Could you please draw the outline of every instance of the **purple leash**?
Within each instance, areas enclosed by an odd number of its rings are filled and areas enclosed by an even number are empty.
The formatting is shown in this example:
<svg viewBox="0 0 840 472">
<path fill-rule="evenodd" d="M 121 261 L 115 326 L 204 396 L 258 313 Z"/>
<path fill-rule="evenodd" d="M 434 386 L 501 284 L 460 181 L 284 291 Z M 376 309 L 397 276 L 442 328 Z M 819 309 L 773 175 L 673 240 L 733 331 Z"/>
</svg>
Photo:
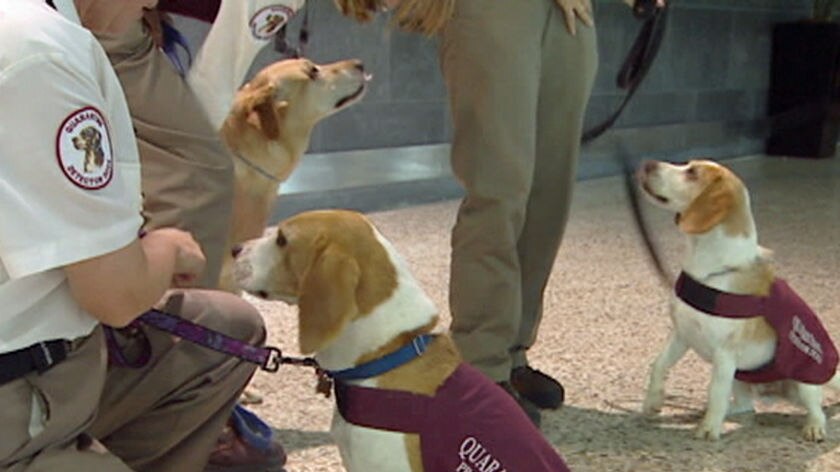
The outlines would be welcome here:
<svg viewBox="0 0 840 472">
<path fill-rule="evenodd" d="M 128 328 L 127 337 L 140 337 L 142 334 L 138 328 L 139 322 L 150 326 L 209 349 L 259 365 L 262 371 L 274 373 L 278 371 L 281 365 L 285 364 L 319 368 L 316 360 L 310 357 L 304 358 L 297 358 L 284 356 L 279 348 L 268 346 L 256 346 L 166 312 L 156 309 L 152 309 L 143 314 Z M 117 365 L 134 368 L 141 367 L 150 360 L 151 348 L 148 340 L 143 336 L 143 351 L 138 358 L 132 361 L 128 360 L 118 343 L 112 328 L 107 328 L 105 332 L 110 354 Z"/>
<path fill-rule="evenodd" d="M 163 311 L 153 309 L 140 316 L 139 320 L 148 325 L 204 347 L 225 354 L 259 365 L 262 370 L 273 373 L 278 371 L 281 365 L 285 364 L 318 367 L 317 361 L 313 358 L 296 358 L 284 356 L 279 348 L 268 346 L 262 347 L 253 345 Z"/>
</svg>

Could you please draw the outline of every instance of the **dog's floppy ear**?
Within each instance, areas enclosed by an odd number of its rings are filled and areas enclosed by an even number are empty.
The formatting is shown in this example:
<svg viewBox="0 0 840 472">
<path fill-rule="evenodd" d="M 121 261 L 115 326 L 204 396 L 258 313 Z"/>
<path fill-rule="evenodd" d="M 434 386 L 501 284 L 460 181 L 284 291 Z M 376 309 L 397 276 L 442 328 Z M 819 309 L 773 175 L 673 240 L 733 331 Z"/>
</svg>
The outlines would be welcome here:
<svg viewBox="0 0 840 472">
<path fill-rule="evenodd" d="M 677 222 L 680 229 L 684 232 L 690 234 L 701 234 L 707 232 L 720 223 L 728 216 L 735 206 L 735 195 L 732 187 L 725 178 L 719 176 L 707 186 L 699 196 L 693 200 L 687 209 L 677 216 Z"/>
<path fill-rule="evenodd" d="M 358 313 L 356 290 L 359 283 L 361 272 L 356 260 L 336 245 L 327 245 L 320 254 L 316 256 L 301 283 L 299 302 L 299 341 L 301 352 L 307 354 L 318 351 L 339 334 L 347 322 L 353 319 Z"/>
<path fill-rule="evenodd" d="M 285 117 L 285 112 L 289 102 L 277 99 L 277 90 L 276 86 L 269 84 L 260 87 L 252 91 L 245 101 L 244 105 L 247 113 L 246 121 L 254 127 L 262 131 L 266 138 L 270 140 L 279 140 L 281 132 L 281 124 Z"/>
</svg>

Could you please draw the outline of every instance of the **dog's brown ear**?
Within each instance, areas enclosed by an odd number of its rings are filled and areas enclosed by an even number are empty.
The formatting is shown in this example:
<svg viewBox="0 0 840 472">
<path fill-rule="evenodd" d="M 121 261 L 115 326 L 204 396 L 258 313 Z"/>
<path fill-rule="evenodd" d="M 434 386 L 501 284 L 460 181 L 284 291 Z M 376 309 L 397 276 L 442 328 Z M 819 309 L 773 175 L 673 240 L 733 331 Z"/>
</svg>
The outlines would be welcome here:
<svg viewBox="0 0 840 472">
<path fill-rule="evenodd" d="M 277 99 L 277 88 L 273 85 L 265 85 L 252 91 L 250 95 L 245 99 L 243 104 L 247 114 L 246 121 L 252 126 L 260 130 L 268 140 L 277 140 L 280 138 L 282 122 L 285 118 L 285 113 L 288 106 L 288 101 Z"/>
<path fill-rule="evenodd" d="M 346 324 L 358 314 L 356 295 L 361 273 L 358 263 L 353 257 L 334 245 L 328 245 L 315 259 L 302 280 L 299 301 L 299 342 L 302 353 L 307 354 L 315 352 L 323 348 L 339 334 Z"/>
<path fill-rule="evenodd" d="M 725 178 L 717 177 L 713 182 L 709 184 L 699 196 L 693 200 L 687 209 L 678 215 L 677 222 L 680 229 L 684 232 L 690 234 L 701 234 L 707 232 L 720 223 L 728 216 L 735 206 L 735 199 L 734 190 Z"/>
</svg>

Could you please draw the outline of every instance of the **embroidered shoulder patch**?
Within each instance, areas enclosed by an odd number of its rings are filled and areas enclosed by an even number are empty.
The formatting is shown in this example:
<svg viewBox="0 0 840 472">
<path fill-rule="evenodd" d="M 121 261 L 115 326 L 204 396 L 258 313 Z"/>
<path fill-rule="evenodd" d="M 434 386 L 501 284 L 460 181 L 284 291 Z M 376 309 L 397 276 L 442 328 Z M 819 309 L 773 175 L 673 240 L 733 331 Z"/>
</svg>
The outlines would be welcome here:
<svg viewBox="0 0 840 472">
<path fill-rule="evenodd" d="M 252 34 L 256 39 L 263 40 L 267 40 L 274 36 L 294 15 L 294 11 L 289 7 L 285 5 L 271 5 L 261 9 L 254 14 L 249 23 Z"/>
<path fill-rule="evenodd" d="M 114 169 L 114 162 L 111 144 L 107 124 L 101 112 L 94 107 L 85 107 L 70 114 L 63 122 L 58 131 L 56 139 L 56 150 L 58 163 L 66 177 L 74 184 L 84 189 L 93 190 L 105 187 L 112 180 Z"/>
</svg>

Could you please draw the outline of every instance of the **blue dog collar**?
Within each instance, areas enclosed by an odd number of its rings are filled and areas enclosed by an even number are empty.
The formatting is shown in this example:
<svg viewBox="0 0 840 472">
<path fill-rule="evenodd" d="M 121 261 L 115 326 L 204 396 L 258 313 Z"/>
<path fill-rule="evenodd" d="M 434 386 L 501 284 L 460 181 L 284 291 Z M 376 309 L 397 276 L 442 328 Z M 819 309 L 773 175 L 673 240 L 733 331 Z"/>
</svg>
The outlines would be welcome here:
<svg viewBox="0 0 840 472">
<path fill-rule="evenodd" d="M 427 350 L 428 345 L 435 337 L 435 335 L 425 334 L 414 338 L 410 343 L 395 351 L 382 357 L 366 363 L 351 368 L 335 371 L 326 371 L 327 375 L 336 380 L 344 381 L 365 379 L 377 376 L 399 367 L 420 356 Z"/>
</svg>

